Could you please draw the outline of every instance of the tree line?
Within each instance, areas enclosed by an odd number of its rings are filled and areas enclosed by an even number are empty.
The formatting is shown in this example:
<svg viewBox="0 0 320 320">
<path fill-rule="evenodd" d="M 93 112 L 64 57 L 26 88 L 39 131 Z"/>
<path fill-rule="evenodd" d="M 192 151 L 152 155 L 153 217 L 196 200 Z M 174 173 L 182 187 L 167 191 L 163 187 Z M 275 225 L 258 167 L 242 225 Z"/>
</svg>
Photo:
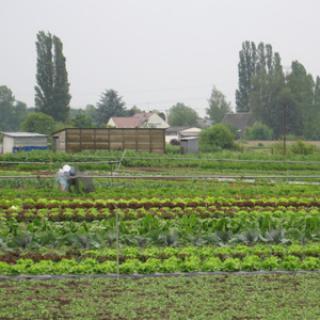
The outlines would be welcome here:
<svg viewBox="0 0 320 320">
<path fill-rule="evenodd" d="M 280 54 L 273 51 L 272 45 L 261 42 L 257 46 L 254 42 L 244 41 L 239 54 L 238 75 L 238 88 L 236 92 L 236 112 L 251 112 L 254 119 L 271 130 L 273 137 L 277 138 L 285 133 L 289 133 L 309 139 L 320 139 L 320 130 L 317 125 L 320 118 L 320 78 L 313 79 L 312 75 L 308 73 L 303 65 L 297 61 L 292 62 L 290 72 L 285 73 L 282 66 Z M 37 59 L 36 66 L 35 106 L 29 109 L 25 103 L 16 100 L 11 90 L 5 86 L 0 86 L 0 131 L 15 131 L 20 129 L 28 131 L 35 131 L 49 134 L 53 131 L 67 127 L 105 127 L 109 119 L 114 116 L 130 116 L 143 111 L 137 106 L 127 108 L 123 99 L 116 90 L 110 89 L 105 90 L 96 104 L 87 105 L 84 110 L 70 108 L 71 95 L 65 56 L 63 52 L 63 44 L 60 37 L 41 31 L 37 33 L 36 44 Z M 166 118 L 170 126 L 201 126 L 201 120 L 195 109 L 179 101 L 169 109 L 167 115 L 162 112 L 155 110 L 161 117 Z M 232 108 L 225 95 L 214 86 L 211 93 L 206 111 L 206 118 L 212 123 L 221 123 L 226 113 L 232 112 Z"/>
<path fill-rule="evenodd" d="M 308 139 L 320 139 L 320 129 L 318 125 L 320 118 L 320 77 L 314 78 L 299 61 L 293 61 L 289 72 L 285 73 L 281 62 L 280 53 L 274 52 L 271 44 L 265 44 L 262 42 L 257 45 L 253 42 L 246 41 L 242 44 L 242 48 L 239 55 L 240 61 L 238 66 L 239 80 L 239 87 L 236 93 L 236 108 L 237 112 L 251 112 L 256 120 L 260 121 L 273 130 L 274 137 L 277 138 L 284 134 L 291 134 Z"/>
</svg>

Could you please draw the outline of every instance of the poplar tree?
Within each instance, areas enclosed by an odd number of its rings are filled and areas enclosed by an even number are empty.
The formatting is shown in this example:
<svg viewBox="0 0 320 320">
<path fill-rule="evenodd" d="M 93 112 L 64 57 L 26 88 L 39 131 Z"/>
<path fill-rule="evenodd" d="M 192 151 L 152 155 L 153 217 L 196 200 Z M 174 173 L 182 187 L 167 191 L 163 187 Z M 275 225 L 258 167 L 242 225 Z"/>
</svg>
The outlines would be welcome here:
<svg viewBox="0 0 320 320">
<path fill-rule="evenodd" d="M 239 79 L 238 82 L 239 87 L 236 93 L 236 112 L 249 112 L 249 98 L 252 87 L 252 80 L 256 72 L 257 51 L 256 46 L 254 42 L 247 41 L 242 44 L 242 49 L 239 54 L 240 61 L 238 65 L 238 75 Z"/>
<path fill-rule="evenodd" d="M 51 116 L 57 121 L 64 121 L 67 119 L 69 112 L 69 105 L 71 97 L 69 93 L 69 87 L 68 76 L 66 68 L 65 58 L 63 54 L 63 46 L 61 40 L 57 37 L 43 31 L 40 31 L 37 35 L 36 47 L 37 53 L 37 69 L 36 76 L 37 84 L 35 87 L 35 102 L 36 110 Z"/>
<path fill-rule="evenodd" d="M 287 87 L 291 90 L 293 98 L 297 102 L 297 107 L 295 111 L 296 122 L 297 126 L 295 129 L 296 135 L 302 135 L 306 138 L 310 138 L 313 134 L 314 127 L 318 125 L 314 120 L 316 115 L 315 113 L 313 99 L 314 101 L 314 81 L 312 76 L 308 74 L 305 68 L 302 64 L 297 61 L 293 61 L 291 67 L 291 71 L 287 78 Z"/>
</svg>

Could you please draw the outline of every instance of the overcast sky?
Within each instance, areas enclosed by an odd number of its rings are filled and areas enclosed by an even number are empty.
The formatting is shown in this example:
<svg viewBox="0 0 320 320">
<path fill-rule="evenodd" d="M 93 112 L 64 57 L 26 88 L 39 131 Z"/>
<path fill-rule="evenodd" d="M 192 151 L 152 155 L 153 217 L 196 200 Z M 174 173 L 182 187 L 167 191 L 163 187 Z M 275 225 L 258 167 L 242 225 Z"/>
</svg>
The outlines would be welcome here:
<svg viewBox="0 0 320 320">
<path fill-rule="evenodd" d="M 284 66 L 288 67 L 292 60 L 298 60 L 304 64 L 308 71 L 314 75 L 320 75 L 320 0 L 314 0 L 56 0 L 0 0 L 0 85 L 6 85 L 12 89 L 17 99 L 24 101 L 31 107 L 34 103 L 34 94 L 36 59 L 35 45 L 36 33 L 40 30 L 49 31 L 63 40 L 72 97 L 71 106 L 77 108 L 96 103 L 102 91 L 111 88 L 116 89 L 126 102 L 128 107 L 135 105 L 146 109 L 155 108 L 166 110 L 177 102 L 183 102 L 191 106 L 203 115 L 213 85 L 220 89 L 234 105 L 234 96 L 237 85 L 237 72 L 238 54 L 243 40 L 262 41 L 271 43 L 275 51 L 280 51 Z"/>
</svg>

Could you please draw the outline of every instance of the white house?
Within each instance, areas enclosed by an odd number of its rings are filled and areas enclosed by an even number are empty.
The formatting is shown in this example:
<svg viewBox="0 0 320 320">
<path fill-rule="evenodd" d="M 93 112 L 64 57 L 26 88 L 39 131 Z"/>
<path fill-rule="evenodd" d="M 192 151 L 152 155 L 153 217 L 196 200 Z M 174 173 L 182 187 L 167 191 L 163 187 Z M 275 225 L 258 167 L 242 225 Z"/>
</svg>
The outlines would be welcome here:
<svg viewBox="0 0 320 320">
<path fill-rule="evenodd" d="M 37 150 L 47 149 L 48 145 L 47 136 L 42 134 L 25 132 L 2 132 L 3 140 L 3 148 L 2 153 L 11 153 L 20 150 L 34 150 L 39 149 Z"/>
<path fill-rule="evenodd" d="M 160 117 L 157 113 L 151 112 L 145 113 L 147 112 L 141 112 L 143 113 L 138 113 L 130 117 L 111 117 L 108 122 L 107 125 L 108 127 L 121 128 L 154 128 L 165 129 L 169 127 L 168 123 Z"/>
</svg>

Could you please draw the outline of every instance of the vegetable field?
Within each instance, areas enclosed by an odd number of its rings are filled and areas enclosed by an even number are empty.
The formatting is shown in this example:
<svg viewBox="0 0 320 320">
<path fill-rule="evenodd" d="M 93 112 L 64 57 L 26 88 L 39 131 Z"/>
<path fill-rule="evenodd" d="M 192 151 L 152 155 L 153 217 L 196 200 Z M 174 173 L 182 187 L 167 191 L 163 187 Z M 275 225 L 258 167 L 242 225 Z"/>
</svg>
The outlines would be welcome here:
<svg viewBox="0 0 320 320">
<path fill-rule="evenodd" d="M 40 169 L 27 161 L 43 161 L 42 169 L 51 174 L 64 159 L 40 159 L 33 155 L 20 154 L 4 160 L 13 162 L 0 164 L 1 176 L 0 187 L 0 319 L 26 319 L 35 318 L 30 302 L 36 302 L 43 319 L 170 319 L 318 319 L 320 310 L 316 308 L 315 297 L 319 294 L 320 248 L 320 185 L 309 179 L 291 185 L 288 181 L 259 180 L 252 182 L 187 179 L 180 181 L 172 180 L 116 179 L 117 174 L 145 174 L 147 169 L 169 171 L 172 176 L 181 168 L 190 175 L 204 170 L 210 173 L 220 169 L 205 158 L 206 169 L 196 162 L 196 166 L 184 163 L 181 159 L 173 163 L 165 156 L 159 160 L 125 160 L 112 179 L 93 178 L 97 190 L 90 194 L 70 194 L 59 191 L 54 179 L 6 179 L 5 175 L 30 175 Z M 316 176 L 319 166 L 315 158 L 312 163 L 294 159 L 294 163 L 265 162 L 261 168 L 255 162 L 216 162 L 228 172 L 233 171 L 243 176 L 254 169 L 256 174 L 264 174 L 265 170 L 276 171 L 291 165 L 298 176 L 305 172 Z M 86 168 L 90 174 L 100 175 L 111 168 L 97 165 Z M 19 296 L 23 297 L 25 314 L 12 308 Z M 52 306 L 39 301 L 44 297 L 44 287 L 55 302 Z M 188 299 L 195 296 L 195 312 L 187 309 Z M 66 279 L 40 280 L 37 276 L 66 276 Z M 82 306 L 86 295 L 97 295 L 97 301 L 88 298 L 87 309 Z M 150 301 L 157 293 L 163 298 L 157 303 Z M 110 306 L 104 311 L 98 308 L 97 302 Z M 21 276 L 32 276 L 35 280 L 22 280 Z M 244 297 L 249 298 L 243 306 L 241 302 Z M 147 278 L 133 279 L 138 274 Z M 79 287 L 83 288 L 80 294 L 75 294 Z M 84 156 L 78 155 L 78 160 L 84 161 Z M 142 294 L 140 284 L 148 294 Z M 124 304 L 130 298 L 130 308 Z M 101 293 L 104 287 L 108 288 L 107 293 Z M 57 308 L 61 308 L 61 317 L 57 313 Z M 301 290 L 299 295 L 294 290 Z"/>
</svg>

